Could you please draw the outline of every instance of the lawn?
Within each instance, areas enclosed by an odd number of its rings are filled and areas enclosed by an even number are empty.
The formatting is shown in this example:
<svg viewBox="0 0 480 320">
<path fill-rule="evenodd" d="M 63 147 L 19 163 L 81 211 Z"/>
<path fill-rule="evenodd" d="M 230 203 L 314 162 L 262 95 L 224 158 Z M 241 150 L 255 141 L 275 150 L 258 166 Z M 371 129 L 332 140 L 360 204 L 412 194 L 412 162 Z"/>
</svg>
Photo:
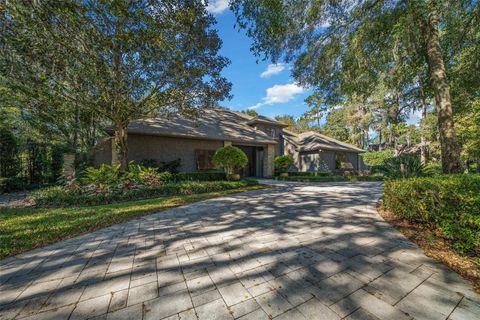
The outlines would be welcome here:
<svg viewBox="0 0 480 320">
<path fill-rule="evenodd" d="M 0 259 L 62 240 L 133 219 L 147 214 L 161 211 L 190 203 L 240 192 L 268 188 L 264 185 L 253 185 L 224 191 L 187 195 L 174 196 L 104 205 L 83 207 L 63 208 L 0 208 Z"/>
</svg>

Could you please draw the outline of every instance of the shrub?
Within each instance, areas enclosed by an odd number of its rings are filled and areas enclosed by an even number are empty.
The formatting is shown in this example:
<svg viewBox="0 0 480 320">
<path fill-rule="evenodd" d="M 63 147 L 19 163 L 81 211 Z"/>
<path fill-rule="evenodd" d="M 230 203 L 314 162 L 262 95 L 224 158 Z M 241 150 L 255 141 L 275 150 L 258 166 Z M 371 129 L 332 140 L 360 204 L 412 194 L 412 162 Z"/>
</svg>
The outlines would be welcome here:
<svg viewBox="0 0 480 320">
<path fill-rule="evenodd" d="M 53 187 L 39 190 L 34 192 L 29 196 L 29 200 L 33 201 L 36 205 L 45 206 L 91 205 L 104 204 L 121 201 L 135 200 L 163 196 L 186 195 L 202 193 L 215 192 L 240 188 L 246 186 L 259 184 L 256 180 L 250 180 L 232 181 L 187 181 L 176 183 L 168 183 L 156 186 L 134 189 L 121 189 L 108 193 L 98 193 L 94 194 L 78 193 L 73 193 L 64 188 L 58 187 Z"/>
<path fill-rule="evenodd" d="M 221 148 L 216 151 L 212 159 L 213 164 L 224 169 L 228 177 L 232 175 L 237 170 L 246 166 L 248 162 L 248 159 L 245 153 L 240 149 L 236 147 L 232 146 L 227 146 Z"/>
<path fill-rule="evenodd" d="M 386 182 L 384 192 L 384 206 L 396 214 L 415 222 L 426 223 L 432 223 L 442 230 L 446 238 L 451 239 L 456 249 L 463 253 L 472 253 L 480 256 L 480 175 L 476 174 L 461 175 L 445 175 L 427 178 L 415 178 L 390 181 Z"/>
<path fill-rule="evenodd" d="M 289 172 L 289 176 L 325 176 L 329 176 L 332 174 L 328 172 L 319 172 L 313 171 L 309 171 L 307 172 Z"/>
<path fill-rule="evenodd" d="M 423 174 L 426 176 L 436 176 L 441 175 L 443 174 L 442 170 L 441 165 L 440 163 L 427 163 L 423 168 Z"/>
<path fill-rule="evenodd" d="M 404 178 L 418 177 L 423 175 L 423 167 L 418 156 L 410 155 L 401 155 L 403 156 L 396 157 L 386 160 L 383 166 L 379 167 L 379 172 L 384 173 L 385 177 L 393 179 Z M 403 165 L 403 171 L 401 170 Z"/>
<path fill-rule="evenodd" d="M 179 173 L 175 175 L 176 182 L 177 181 L 217 181 L 226 180 L 226 176 L 225 172 L 211 171 L 207 172 L 199 172 L 183 173 Z"/>
<path fill-rule="evenodd" d="M 382 181 L 384 180 L 383 176 L 378 175 L 368 176 L 363 176 L 353 175 L 349 176 L 331 175 L 318 175 L 320 176 L 308 175 L 302 176 L 296 175 L 292 175 L 291 176 L 289 172 L 289 177 L 279 177 L 276 179 L 290 181 L 313 182 L 324 182 L 347 181 Z"/>
<path fill-rule="evenodd" d="M 290 166 L 293 165 L 294 161 L 292 156 L 290 155 L 284 155 L 282 156 L 278 156 L 274 159 L 274 163 L 275 169 L 282 173 L 283 173 L 287 172 Z"/>
</svg>

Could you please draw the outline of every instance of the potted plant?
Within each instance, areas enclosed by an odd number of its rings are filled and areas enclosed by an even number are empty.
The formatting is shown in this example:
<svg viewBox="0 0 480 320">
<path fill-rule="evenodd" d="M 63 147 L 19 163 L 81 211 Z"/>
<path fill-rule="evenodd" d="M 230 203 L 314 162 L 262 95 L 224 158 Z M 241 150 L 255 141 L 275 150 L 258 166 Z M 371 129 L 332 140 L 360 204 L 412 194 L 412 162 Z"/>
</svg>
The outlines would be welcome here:
<svg viewBox="0 0 480 320">
<path fill-rule="evenodd" d="M 215 166 L 224 168 L 228 180 L 233 180 L 235 181 L 240 180 L 240 175 L 234 171 L 241 169 L 246 166 L 248 162 L 248 159 L 245 153 L 240 149 L 236 147 L 232 146 L 227 146 L 221 148 L 216 151 L 212 159 L 212 161 Z"/>
<path fill-rule="evenodd" d="M 293 165 L 294 161 L 292 156 L 290 155 L 285 155 L 281 156 L 277 156 L 274 160 L 274 164 L 276 169 L 280 174 L 281 177 L 288 177 L 288 170 L 291 165 Z"/>
</svg>

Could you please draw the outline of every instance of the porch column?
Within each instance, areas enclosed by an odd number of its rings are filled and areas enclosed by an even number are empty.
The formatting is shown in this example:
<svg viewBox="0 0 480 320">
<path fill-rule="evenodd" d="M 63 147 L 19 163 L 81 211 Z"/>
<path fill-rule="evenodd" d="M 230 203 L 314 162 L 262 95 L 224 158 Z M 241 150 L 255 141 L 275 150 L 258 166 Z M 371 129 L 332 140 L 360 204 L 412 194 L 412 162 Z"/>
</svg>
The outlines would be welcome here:
<svg viewBox="0 0 480 320">
<path fill-rule="evenodd" d="M 263 176 L 267 178 L 275 176 L 274 175 L 274 163 L 275 149 L 275 145 L 271 144 L 269 144 L 265 147 L 264 151 L 263 164 Z"/>
<path fill-rule="evenodd" d="M 224 146 L 224 147 L 229 146 L 230 146 L 232 145 L 232 141 L 225 141 L 223 142 Z"/>
</svg>

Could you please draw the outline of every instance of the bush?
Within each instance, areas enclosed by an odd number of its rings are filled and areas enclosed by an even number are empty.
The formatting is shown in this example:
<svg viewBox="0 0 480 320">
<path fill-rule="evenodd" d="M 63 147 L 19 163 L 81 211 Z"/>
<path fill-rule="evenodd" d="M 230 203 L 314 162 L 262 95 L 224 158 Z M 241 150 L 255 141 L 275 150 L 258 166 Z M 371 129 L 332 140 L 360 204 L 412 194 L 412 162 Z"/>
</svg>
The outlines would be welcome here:
<svg viewBox="0 0 480 320">
<path fill-rule="evenodd" d="M 384 192 L 384 205 L 395 214 L 415 222 L 426 223 L 432 223 L 442 230 L 446 238 L 451 239 L 456 249 L 463 253 L 474 253 L 477 257 L 480 253 L 480 175 L 476 174 L 461 175 L 445 175 L 427 178 L 415 178 L 391 181 L 386 182 Z"/>
<path fill-rule="evenodd" d="M 320 176 L 308 175 L 303 176 L 295 175 L 291 176 L 289 172 L 289 177 L 277 177 L 278 180 L 290 181 L 311 182 L 324 182 L 347 181 L 382 181 L 384 180 L 383 176 L 376 175 L 370 176 L 362 176 L 354 175 L 350 176 L 330 175 L 318 175 Z"/>
<path fill-rule="evenodd" d="M 289 172 L 289 176 L 329 176 L 332 174 L 328 172 L 320 172 L 310 171 L 308 172 Z"/>
<path fill-rule="evenodd" d="M 386 177 L 392 179 L 404 178 L 419 177 L 423 175 L 423 166 L 420 161 L 419 157 L 414 155 L 404 155 L 392 158 L 385 161 L 384 165 L 380 166 L 378 170 L 380 172 Z M 403 164 L 403 173 L 401 169 Z"/>
<path fill-rule="evenodd" d="M 217 181 L 226 180 L 226 176 L 225 172 L 211 171 L 209 172 L 199 172 L 183 173 L 179 173 L 175 175 L 175 180 L 178 181 Z"/>
<path fill-rule="evenodd" d="M 164 196 L 187 195 L 202 193 L 216 192 L 226 190 L 235 189 L 251 185 L 259 184 L 256 180 L 250 180 L 232 181 L 187 181 L 176 183 L 167 183 L 162 185 L 135 189 L 121 189 L 108 193 L 82 194 L 71 192 L 64 188 L 58 186 L 39 190 L 34 192 L 29 196 L 29 200 L 33 201 L 35 205 L 44 206 L 92 205 L 105 204 L 121 201 L 135 200 L 149 198 Z"/>
<path fill-rule="evenodd" d="M 426 176 L 435 176 L 442 175 L 443 173 L 442 168 L 440 163 L 428 163 L 430 164 L 426 164 L 423 168 L 423 174 Z"/>
<path fill-rule="evenodd" d="M 284 155 L 282 156 L 278 156 L 274 159 L 274 163 L 275 169 L 282 173 L 283 173 L 287 172 L 290 166 L 293 165 L 294 161 L 292 156 L 290 155 Z"/>
<path fill-rule="evenodd" d="M 240 149 L 236 147 L 232 146 L 227 146 L 218 149 L 215 153 L 212 159 L 213 164 L 224 169 L 227 175 L 227 178 L 233 174 L 237 170 L 244 167 L 248 164 L 248 159 L 245 153 Z"/>
</svg>

